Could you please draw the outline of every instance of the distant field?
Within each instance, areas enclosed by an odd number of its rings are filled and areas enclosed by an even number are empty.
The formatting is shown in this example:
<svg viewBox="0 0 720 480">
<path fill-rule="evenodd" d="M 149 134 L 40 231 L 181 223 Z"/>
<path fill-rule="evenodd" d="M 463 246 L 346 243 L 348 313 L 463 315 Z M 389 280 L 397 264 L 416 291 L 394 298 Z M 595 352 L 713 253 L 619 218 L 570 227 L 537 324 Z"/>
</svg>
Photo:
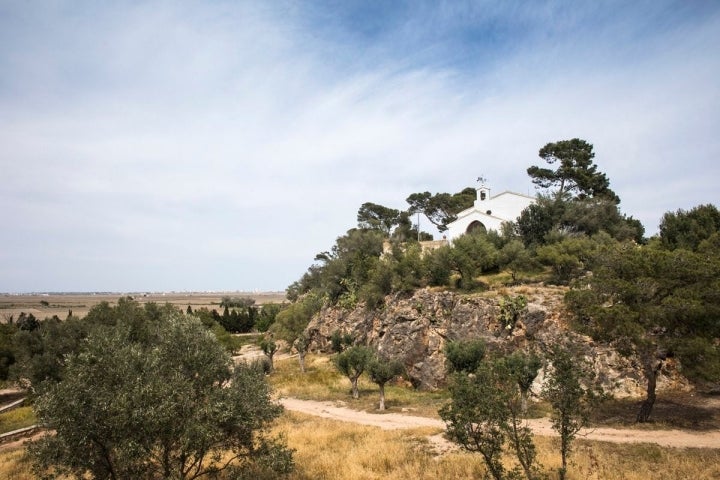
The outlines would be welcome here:
<svg viewBox="0 0 720 480">
<path fill-rule="evenodd" d="M 238 297 L 248 297 L 254 299 L 257 304 L 272 303 L 279 303 L 286 301 L 284 292 L 222 292 L 216 293 L 199 292 L 195 293 L 113 293 L 91 294 L 59 294 L 43 295 L 39 294 L 25 295 L 0 294 L 0 322 L 6 322 L 12 315 L 15 320 L 22 311 L 28 314 L 32 313 L 36 318 L 41 319 L 55 315 L 62 319 L 66 318 L 71 309 L 74 316 L 82 317 L 95 305 L 105 301 L 111 304 L 116 304 L 119 298 L 129 295 L 139 302 L 144 303 L 154 302 L 160 304 L 169 303 L 185 310 L 189 304 L 194 309 L 205 307 L 209 309 L 219 309 L 219 305 L 223 296 Z"/>
</svg>

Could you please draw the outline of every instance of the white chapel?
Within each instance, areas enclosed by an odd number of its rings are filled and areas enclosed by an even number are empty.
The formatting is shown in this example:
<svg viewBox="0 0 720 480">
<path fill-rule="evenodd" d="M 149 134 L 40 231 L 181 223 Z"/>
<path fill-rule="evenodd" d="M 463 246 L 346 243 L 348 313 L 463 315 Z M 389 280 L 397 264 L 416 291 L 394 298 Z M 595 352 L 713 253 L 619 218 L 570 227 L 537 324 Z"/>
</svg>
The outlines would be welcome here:
<svg viewBox="0 0 720 480">
<path fill-rule="evenodd" d="M 473 206 L 457 214 L 457 219 L 447 225 L 447 239 L 451 242 L 459 236 L 477 229 L 500 231 L 503 222 L 516 221 L 523 210 L 535 202 L 535 198 L 525 195 L 509 191 L 504 191 L 492 197 L 490 189 L 485 183 L 484 179 L 479 178 L 480 185 L 477 189 L 477 197 Z"/>
</svg>

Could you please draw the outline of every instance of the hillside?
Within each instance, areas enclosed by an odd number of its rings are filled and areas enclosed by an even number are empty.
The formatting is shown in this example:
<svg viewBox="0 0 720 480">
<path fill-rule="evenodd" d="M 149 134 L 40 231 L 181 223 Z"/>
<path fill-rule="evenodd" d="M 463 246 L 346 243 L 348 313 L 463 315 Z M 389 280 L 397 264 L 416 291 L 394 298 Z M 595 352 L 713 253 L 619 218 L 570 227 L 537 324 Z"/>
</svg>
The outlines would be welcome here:
<svg viewBox="0 0 720 480">
<path fill-rule="evenodd" d="M 645 394 L 645 382 L 639 360 L 634 356 L 623 357 L 615 349 L 572 331 L 568 326 L 568 316 L 563 307 L 565 288 L 540 285 L 528 285 L 475 294 L 465 294 L 452 291 L 426 288 L 418 290 L 410 295 L 396 295 L 387 297 L 383 309 L 369 310 L 360 305 L 353 309 L 326 307 L 313 317 L 306 331 L 311 340 L 312 349 L 328 353 L 331 348 L 330 336 L 336 331 L 351 334 L 359 343 L 371 345 L 384 355 L 403 360 L 410 381 L 417 387 L 427 389 L 439 388 L 445 384 L 446 370 L 443 349 L 448 341 L 483 338 L 491 351 L 506 353 L 518 349 L 547 352 L 552 345 L 568 339 L 580 348 L 593 366 L 605 390 L 617 398 L 639 398 Z M 658 391 L 686 391 L 692 388 L 688 381 L 681 375 L 679 365 L 672 360 L 665 362 L 658 383 Z M 527 299 L 527 305 L 512 326 L 504 326 L 499 317 L 501 299 L 521 295 Z M 539 391 L 545 377 L 542 370 L 532 390 Z"/>
</svg>

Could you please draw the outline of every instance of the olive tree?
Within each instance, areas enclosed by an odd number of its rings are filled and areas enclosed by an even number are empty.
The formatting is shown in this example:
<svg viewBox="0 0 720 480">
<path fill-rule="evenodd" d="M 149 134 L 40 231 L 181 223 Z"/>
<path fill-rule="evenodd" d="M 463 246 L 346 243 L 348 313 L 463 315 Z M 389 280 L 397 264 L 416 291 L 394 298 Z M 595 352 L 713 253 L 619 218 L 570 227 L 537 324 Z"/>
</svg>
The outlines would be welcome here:
<svg viewBox="0 0 720 480">
<path fill-rule="evenodd" d="M 527 413 L 527 403 L 532 385 L 543 365 L 542 360 L 534 353 L 527 353 L 520 351 L 516 351 L 505 358 L 506 364 L 510 374 L 516 382 L 520 392 L 521 407 L 521 411 L 523 415 Z"/>
<path fill-rule="evenodd" d="M 602 397 L 602 391 L 594 383 L 594 374 L 590 369 L 586 361 L 568 345 L 556 345 L 551 348 L 550 357 L 552 367 L 548 376 L 542 392 L 543 397 L 551 406 L 553 410 L 551 420 L 553 429 L 558 432 L 560 439 L 561 466 L 559 470 L 560 480 L 565 479 L 567 468 L 567 458 L 571 451 L 571 445 L 579 431 L 587 425 L 590 413 L 592 409 Z"/>
<path fill-rule="evenodd" d="M 63 378 L 58 382 L 44 382 L 35 403 L 39 422 L 54 433 L 32 443 L 29 449 L 36 472 L 42 476 L 70 478 L 119 479 L 194 479 L 224 471 L 233 477 L 249 470 L 259 473 L 264 468 L 272 468 L 274 478 L 292 468 L 292 454 L 279 441 L 266 435 L 269 423 L 280 415 L 282 408 L 271 400 L 269 387 L 261 373 L 244 364 L 234 367 L 229 356 L 211 333 L 194 317 L 165 312 L 159 319 L 144 322 L 143 330 L 138 330 L 132 318 L 120 318 L 116 324 L 100 326 L 92 332 L 78 350 L 67 357 Z"/>
<path fill-rule="evenodd" d="M 398 359 L 390 359 L 377 355 L 369 361 L 367 368 L 369 376 L 372 382 L 378 385 L 380 390 L 379 411 L 385 411 L 385 385 L 394 378 L 402 374 L 404 370 L 404 365 Z"/>
<path fill-rule="evenodd" d="M 472 373 L 479 367 L 486 353 L 486 347 L 485 342 L 481 339 L 473 339 L 475 340 L 451 341 L 446 344 L 444 348 L 444 353 L 446 357 L 448 370 L 451 372 L 457 372 Z"/>
<path fill-rule="evenodd" d="M 274 372 L 274 356 L 278 349 L 277 345 L 272 338 L 265 338 L 260 343 L 260 347 L 267 359 L 269 372 Z"/>
<path fill-rule="evenodd" d="M 458 369 L 453 375 L 450 387 L 451 401 L 438 412 L 447 425 L 447 437 L 469 451 L 481 453 L 487 469 L 487 474 L 496 480 L 525 478 L 529 480 L 534 480 L 541 477 L 531 430 L 526 424 L 521 409 L 520 391 L 506 359 L 501 358 L 481 362 L 472 373 Z M 514 468 L 508 471 L 503 461 L 504 448 L 508 443 L 518 462 Z"/>
<path fill-rule="evenodd" d="M 357 399 L 359 397 L 358 384 L 358 379 L 364 372 L 373 355 L 373 351 L 369 348 L 364 346 L 357 345 L 347 349 L 335 357 L 334 361 L 338 370 L 350 380 L 353 398 Z"/>
</svg>

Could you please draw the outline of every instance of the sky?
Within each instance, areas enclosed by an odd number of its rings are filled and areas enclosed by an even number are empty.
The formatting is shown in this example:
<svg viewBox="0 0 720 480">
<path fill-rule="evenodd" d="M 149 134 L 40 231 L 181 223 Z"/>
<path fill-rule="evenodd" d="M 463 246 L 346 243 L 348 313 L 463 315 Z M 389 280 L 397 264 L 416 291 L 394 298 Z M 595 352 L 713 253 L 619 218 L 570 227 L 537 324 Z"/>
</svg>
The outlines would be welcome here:
<svg viewBox="0 0 720 480">
<path fill-rule="evenodd" d="M 526 171 L 530 165 L 544 165 L 537 152 L 546 143 L 578 137 L 594 144 L 595 162 L 622 200 L 621 211 L 643 222 L 648 236 L 656 233 L 663 213 L 720 201 L 720 3 L 713 0 L 587 1 L 268 1 L 172 1 L 0 0 L 0 292 L 87 291 L 280 291 L 302 276 L 318 252 L 329 250 L 337 238 L 356 225 L 357 209 L 366 201 L 404 210 L 411 192 L 458 192 L 483 175 L 495 194 L 507 190 L 536 195 Z M 422 217 L 420 227 L 438 235 Z"/>
</svg>

